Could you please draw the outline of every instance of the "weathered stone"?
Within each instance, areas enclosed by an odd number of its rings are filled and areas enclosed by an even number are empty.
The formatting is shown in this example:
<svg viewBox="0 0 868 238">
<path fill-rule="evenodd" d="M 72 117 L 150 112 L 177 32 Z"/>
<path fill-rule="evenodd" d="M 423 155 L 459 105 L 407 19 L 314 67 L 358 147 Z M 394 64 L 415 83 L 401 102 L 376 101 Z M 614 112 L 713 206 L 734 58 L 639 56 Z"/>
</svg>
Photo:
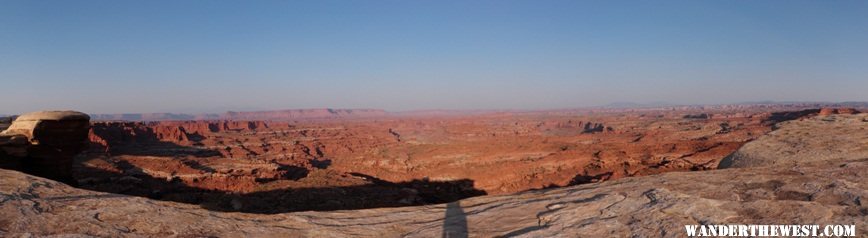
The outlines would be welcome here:
<svg viewBox="0 0 868 238">
<path fill-rule="evenodd" d="M 779 129 L 775 130 L 756 140 L 746 144 L 720 162 L 719 168 L 734 168 L 768 166 L 793 166 L 801 164 L 818 163 L 822 164 L 856 160 L 868 158 L 868 118 L 868 114 L 856 114 L 852 115 L 839 114 L 835 115 L 820 116 L 785 122 L 778 124 Z"/>
<path fill-rule="evenodd" d="M 0 132 L 0 165 L 5 168 L 15 169 L 49 178 L 67 181 L 71 181 L 72 162 L 75 155 L 87 148 L 88 144 L 89 117 L 83 113 L 71 111 L 43 111 L 24 114 L 16 118 L 7 129 Z"/>
</svg>

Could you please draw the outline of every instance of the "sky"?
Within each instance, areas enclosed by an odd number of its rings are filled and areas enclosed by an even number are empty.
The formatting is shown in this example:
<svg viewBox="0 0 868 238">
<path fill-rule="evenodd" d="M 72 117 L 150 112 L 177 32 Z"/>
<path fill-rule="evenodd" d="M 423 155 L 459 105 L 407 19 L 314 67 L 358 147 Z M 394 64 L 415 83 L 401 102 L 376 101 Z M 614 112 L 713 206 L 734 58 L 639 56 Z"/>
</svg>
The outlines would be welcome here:
<svg viewBox="0 0 868 238">
<path fill-rule="evenodd" d="M 29 1 L 3 0 L 0 9 L 0 115 L 47 109 L 71 109 L 94 113 L 153 112 L 184 112 L 191 113 L 302 108 L 376 108 L 394 111 L 433 109 L 544 109 L 598 106 L 616 102 L 694 104 L 715 104 L 754 101 L 868 101 L 868 1 L 544 1 L 327 1 Z"/>
</svg>

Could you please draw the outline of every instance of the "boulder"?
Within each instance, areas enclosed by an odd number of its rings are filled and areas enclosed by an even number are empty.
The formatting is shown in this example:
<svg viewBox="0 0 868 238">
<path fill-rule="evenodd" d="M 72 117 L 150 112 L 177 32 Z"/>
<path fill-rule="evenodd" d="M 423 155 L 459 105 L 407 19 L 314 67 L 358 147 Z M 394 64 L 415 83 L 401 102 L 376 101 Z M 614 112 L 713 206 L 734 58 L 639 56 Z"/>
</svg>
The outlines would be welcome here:
<svg viewBox="0 0 868 238">
<path fill-rule="evenodd" d="M 39 176 L 70 182 L 73 157 L 88 147 L 89 116 L 83 113 L 72 111 L 42 111 L 20 115 L 4 130 L 0 134 L 0 166 L 19 170 Z"/>
</svg>

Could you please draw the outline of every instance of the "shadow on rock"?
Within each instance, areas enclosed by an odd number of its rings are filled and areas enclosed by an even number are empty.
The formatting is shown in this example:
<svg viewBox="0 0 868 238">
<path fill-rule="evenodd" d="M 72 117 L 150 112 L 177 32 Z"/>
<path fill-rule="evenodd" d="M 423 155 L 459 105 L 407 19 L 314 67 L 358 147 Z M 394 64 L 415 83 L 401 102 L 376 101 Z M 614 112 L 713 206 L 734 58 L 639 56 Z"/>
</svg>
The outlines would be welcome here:
<svg viewBox="0 0 868 238">
<path fill-rule="evenodd" d="M 611 172 L 605 172 L 607 173 L 603 173 L 595 175 L 587 175 L 579 174 L 574 177 L 569 183 L 567 186 L 581 185 L 582 184 L 592 183 L 604 181 L 609 179 L 614 174 Z"/>
<path fill-rule="evenodd" d="M 761 122 L 768 125 L 774 125 L 778 123 L 791 120 L 795 120 L 801 118 L 811 115 L 819 113 L 821 109 L 806 109 L 808 110 L 795 111 L 773 112 L 769 117 Z M 777 127 L 772 127 L 775 128 Z"/>
<path fill-rule="evenodd" d="M 447 204 L 444 221 L 442 234 L 442 238 L 464 238 L 468 237 L 468 226 L 467 221 L 466 214 L 460 204 L 460 201 L 455 201 Z"/>
<path fill-rule="evenodd" d="M 295 188 L 258 191 L 244 193 L 194 187 L 177 178 L 161 178 L 152 176 L 134 165 L 121 160 L 117 165 L 121 172 L 103 170 L 82 166 L 79 173 L 103 180 L 82 182 L 79 187 L 92 190 L 146 197 L 154 199 L 200 205 L 205 209 L 217 211 L 269 214 L 299 211 L 321 211 L 410 206 L 453 202 L 464 198 L 485 195 L 485 191 L 474 189 L 472 180 L 441 181 L 415 180 L 404 182 L 391 182 L 362 174 L 351 174 L 368 180 L 368 184 L 352 186 L 331 187 Z M 293 169 L 306 169 L 298 167 Z"/>
<path fill-rule="evenodd" d="M 106 155 L 115 156 L 123 155 L 144 156 L 171 157 L 176 157 L 191 156 L 203 158 L 208 157 L 223 156 L 220 152 L 216 150 L 180 145 L 170 142 L 164 142 L 157 141 L 138 144 L 124 144 L 108 147 L 95 143 L 91 143 L 90 150 L 102 150 Z"/>
</svg>

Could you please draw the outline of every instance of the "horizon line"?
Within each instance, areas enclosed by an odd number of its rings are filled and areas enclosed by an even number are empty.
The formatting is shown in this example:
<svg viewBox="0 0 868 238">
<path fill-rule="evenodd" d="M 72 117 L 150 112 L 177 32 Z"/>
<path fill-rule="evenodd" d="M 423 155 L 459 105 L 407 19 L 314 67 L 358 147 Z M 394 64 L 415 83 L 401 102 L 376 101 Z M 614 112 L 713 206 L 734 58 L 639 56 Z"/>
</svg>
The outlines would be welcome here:
<svg viewBox="0 0 868 238">
<path fill-rule="evenodd" d="M 392 114 L 411 113 L 434 112 L 438 111 L 451 112 L 539 112 L 569 110 L 598 109 L 648 109 L 659 108 L 682 107 L 717 106 L 740 105 L 785 105 L 808 104 L 815 104 L 825 106 L 830 106 L 852 104 L 868 104 L 868 101 L 842 101 L 838 102 L 820 101 L 778 101 L 769 100 L 765 101 L 753 101 L 733 103 L 689 104 L 682 104 L 662 102 L 646 103 L 622 102 L 614 102 L 603 105 L 589 106 L 565 107 L 540 108 L 532 109 L 506 108 L 476 109 L 452 109 L 436 108 L 405 110 L 389 110 L 380 108 L 366 107 L 352 108 L 330 107 L 289 108 L 254 110 L 228 110 L 220 112 L 202 112 L 198 113 L 188 112 L 173 112 L 169 111 L 157 112 L 121 112 L 117 113 L 105 112 L 84 112 L 89 115 L 133 115 L 137 114 L 142 115 L 166 114 L 198 116 L 205 115 L 216 115 L 232 113 L 241 113 L 264 112 L 316 110 L 375 110 Z M 21 112 L 17 113 L 0 113 L 0 116 L 7 116 L 18 115 L 27 112 Z M 46 109 L 37 111 L 70 110 L 76 109 Z"/>
</svg>

